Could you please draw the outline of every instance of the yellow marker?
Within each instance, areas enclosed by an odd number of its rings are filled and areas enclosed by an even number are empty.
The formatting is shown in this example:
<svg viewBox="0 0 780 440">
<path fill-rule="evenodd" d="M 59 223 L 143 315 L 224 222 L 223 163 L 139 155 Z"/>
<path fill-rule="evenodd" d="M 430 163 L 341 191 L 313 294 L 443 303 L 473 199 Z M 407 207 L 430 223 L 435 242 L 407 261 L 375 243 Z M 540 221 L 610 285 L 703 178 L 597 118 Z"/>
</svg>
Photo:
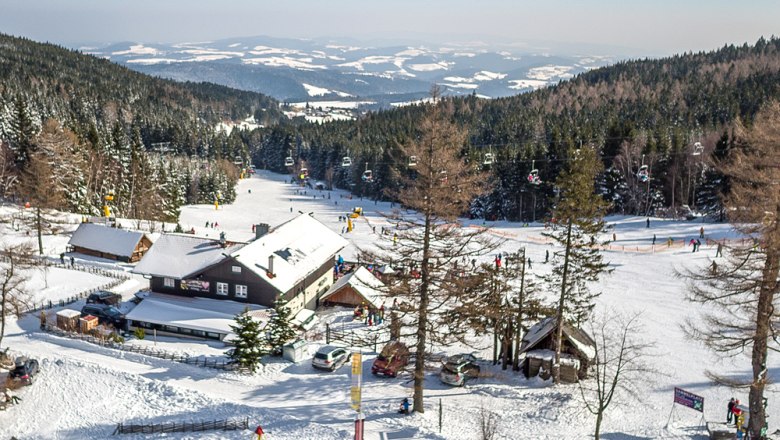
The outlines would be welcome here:
<svg viewBox="0 0 780 440">
<path fill-rule="evenodd" d="M 215 208 L 215 210 L 218 210 L 219 208 L 219 204 L 218 200 L 215 200 L 214 204 Z"/>
</svg>

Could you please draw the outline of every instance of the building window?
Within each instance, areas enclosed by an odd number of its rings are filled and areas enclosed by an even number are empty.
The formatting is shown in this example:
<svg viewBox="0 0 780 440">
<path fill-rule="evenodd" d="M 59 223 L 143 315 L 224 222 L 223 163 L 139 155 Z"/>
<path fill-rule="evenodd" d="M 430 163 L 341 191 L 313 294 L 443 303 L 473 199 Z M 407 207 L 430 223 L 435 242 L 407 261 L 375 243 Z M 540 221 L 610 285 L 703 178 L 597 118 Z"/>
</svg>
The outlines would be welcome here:
<svg viewBox="0 0 780 440">
<path fill-rule="evenodd" d="M 164 287 L 169 288 L 174 288 L 175 286 L 175 282 L 173 278 L 164 278 Z"/>
<path fill-rule="evenodd" d="M 248 294 L 248 289 L 246 285 L 235 285 L 235 296 L 238 298 L 247 298 Z"/>
<path fill-rule="evenodd" d="M 228 284 L 226 283 L 217 282 L 216 285 L 216 293 L 219 295 L 228 295 Z"/>
<path fill-rule="evenodd" d="M 232 272 L 240 274 L 241 272 L 241 267 L 239 266 L 232 266 Z"/>
</svg>

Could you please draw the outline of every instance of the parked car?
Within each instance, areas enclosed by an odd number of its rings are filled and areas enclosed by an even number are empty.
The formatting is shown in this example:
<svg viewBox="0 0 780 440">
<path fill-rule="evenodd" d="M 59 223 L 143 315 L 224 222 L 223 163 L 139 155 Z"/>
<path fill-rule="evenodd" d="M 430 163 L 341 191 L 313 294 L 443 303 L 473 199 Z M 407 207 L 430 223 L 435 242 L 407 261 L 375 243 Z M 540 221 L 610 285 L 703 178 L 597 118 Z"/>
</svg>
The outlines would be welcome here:
<svg viewBox="0 0 780 440">
<path fill-rule="evenodd" d="M 443 362 L 440 374 L 440 378 L 443 383 L 455 386 L 463 386 L 466 382 L 474 379 L 478 377 L 481 369 L 477 363 L 477 358 L 472 354 L 460 354 L 453 356 L 447 357 Z"/>
<path fill-rule="evenodd" d="M 81 313 L 82 317 L 89 315 L 96 316 L 101 324 L 108 324 L 112 325 L 118 329 L 125 329 L 126 323 L 125 316 L 115 306 L 100 304 L 87 304 L 82 308 Z"/>
<path fill-rule="evenodd" d="M 86 301 L 87 304 L 96 304 L 117 305 L 121 303 L 122 299 L 121 295 L 112 292 L 106 291 L 98 291 L 89 295 Z"/>
<path fill-rule="evenodd" d="M 351 353 L 346 349 L 341 347 L 323 346 L 317 351 L 312 360 L 312 365 L 314 368 L 326 370 L 334 371 L 346 363 L 351 360 Z"/>
<path fill-rule="evenodd" d="M 409 351 L 405 344 L 399 341 L 391 341 L 384 347 L 372 364 L 371 372 L 376 375 L 381 374 L 387 376 L 394 377 L 408 364 L 409 358 Z"/>
<path fill-rule="evenodd" d="M 27 385 L 31 385 L 34 381 L 34 377 L 38 372 L 39 368 L 39 364 L 37 360 L 24 357 L 20 357 L 16 359 L 14 368 L 9 375 L 12 380 L 21 382 Z"/>
</svg>

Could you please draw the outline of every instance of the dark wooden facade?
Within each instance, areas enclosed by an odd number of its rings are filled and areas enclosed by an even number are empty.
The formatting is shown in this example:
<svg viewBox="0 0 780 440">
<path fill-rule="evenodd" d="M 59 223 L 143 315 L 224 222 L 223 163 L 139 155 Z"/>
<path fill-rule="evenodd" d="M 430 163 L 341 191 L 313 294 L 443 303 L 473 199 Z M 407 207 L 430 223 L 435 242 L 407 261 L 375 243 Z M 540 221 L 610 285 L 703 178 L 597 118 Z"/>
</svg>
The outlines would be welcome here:
<svg viewBox="0 0 780 440">
<path fill-rule="evenodd" d="M 101 258 L 110 259 L 118 261 L 135 263 L 139 261 L 149 249 L 152 245 L 151 239 L 150 241 L 144 234 L 137 244 L 130 256 L 122 256 L 82 247 L 78 246 L 70 246 L 71 252 L 81 253 L 80 254 L 93 256 Z"/>
<path fill-rule="evenodd" d="M 272 307 L 278 296 L 282 294 L 285 300 L 289 301 L 309 287 L 313 283 L 327 273 L 333 270 L 333 257 L 324 262 L 317 270 L 307 276 L 291 289 L 285 292 L 280 292 L 265 280 L 254 272 L 231 257 L 228 257 L 216 264 L 190 276 L 186 280 L 195 280 L 209 283 L 207 292 L 195 289 L 182 288 L 182 279 L 171 279 L 174 287 L 165 287 L 165 277 L 152 276 L 150 283 L 151 290 L 155 292 L 192 297 L 201 297 L 220 300 L 230 300 Z M 320 293 L 305 303 L 304 307 L 311 310 L 315 310 L 318 304 L 319 296 L 326 291 L 330 284 L 319 289 Z M 217 282 L 228 284 L 228 295 L 217 294 Z M 243 298 L 236 295 L 236 285 L 247 286 L 247 297 Z M 234 267 L 240 268 L 240 272 L 234 271 Z"/>
<path fill-rule="evenodd" d="M 369 302 L 359 293 L 348 283 L 347 283 L 331 294 L 325 299 L 322 301 L 325 306 L 337 305 L 355 307 Z"/>
<path fill-rule="evenodd" d="M 573 345 L 564 332 L 561 352 L 572 355 L 578 359 L 580 363 L 580 368 L 576 372 L 576 376 L 580 379 L 586 378 L 590 363 L 590 359 L 582 353 Z M 528 351 L 537 350 L 555 350 L 554 337 L 557 332 L 554 330 L 542 339 Z M 531 362 L 527 359 L 523 367 L 526 377 L 532 377 L 539 372 L 539 366 L 547 366 L 544 361 L 536 359 Z M 567 368 L 573 372 L 575 370 L 570 366 L 562 365 L 562 369 Z M 572 376 L 568 372 L 566 376 Z"/>
</svg>

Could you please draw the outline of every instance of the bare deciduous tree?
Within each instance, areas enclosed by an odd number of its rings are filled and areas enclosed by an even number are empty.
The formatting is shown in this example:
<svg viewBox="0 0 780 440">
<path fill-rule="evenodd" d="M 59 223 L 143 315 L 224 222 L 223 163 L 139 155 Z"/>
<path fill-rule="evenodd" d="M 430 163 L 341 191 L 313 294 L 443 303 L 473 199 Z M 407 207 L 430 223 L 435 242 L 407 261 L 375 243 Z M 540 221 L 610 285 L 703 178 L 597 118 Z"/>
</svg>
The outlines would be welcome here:
<svg viewBox="0 0 780 440">
<path fill-rule="evenodd" d="M 604 415 L 610 404 L 625 395 L 637 398 L 637 385 L 647 380 L 648 377 L 659 373 L 644 361 L 654 344 L 639 341 L 637 337 L 643 332 L 637 314 L 629 317 L 602 316 L 591 320 L 590 325 L 591 334 L 595 342 L 595 358 L 591 365 L 592 378 L 578 382 L 581 394 L 587 410 L 596 417 L 596 422 L 594 434 L 595 439 L 599 439 Z"/>
<path fill-rule="evenodd" d="M 419 127 L 419 137 L 414 141 L 402 146 L 405 161 L 412 156 L 416 156 L 416 167 L 401 178 L 401 188 L 394 196 L 407 209 L 398 209 L 386 218 L 394 226 L 383 242 L 377 243 L 380 252 L 369 261 L 389 261 L 402 262 L 415 276 L 400 277 L 390 284 L 388 293 L 397 303 L 398 307 L 393 312 L 401 323 L 400 336 L 414 341 L 416 356 L 414 368 L 414 412 L 424 412 L 423 399 L 425 368 L 430 345 L 450 345 L 456 342 L 465 343 L 468 328 L 465 324 L 466 317 L 452 312 L 478 284 L 477 276 L 456 276 L 458 265 L 472 267 L 471 261 L 491 251 L 497 245 L 480 229 L 463 228 L 456 223 L 457 218 L 468 211 L 469 203 L 486 188 L 485 179 L 461 158 L 460 153 L 466 142 L 466 132 L 451 121 L 444 102 L 438 104 L 438 92 L 433 90 L 434 102 Z"/>
<path fill-rule="evenodd" d="M 29 278 L 29 271 L 39 266 L 39 261 L 35 257 L 34 247 L 28 243 L 14 244 L 2 243 L 0 250 L 0 345 L 1 347 L 5 329 L 7 316 L 14 315 L 18 317 L 30 307 L 31 296 L 26 286 L 26 282 Z"/>
<path fill-rule="evenodd" d="M 735 229 L 753 240 L 752 245 L 738 245 L 727 248 L 721 263 L 704 270 L 690 270 L 685 274 L 691 279 L 689 300 L 711 306 L 699 322 L 690 321 L 685 325 L 689 335 L 702 341 L 716 353 L 731 357 L 751 350 L 752 379 L 748 381 L 740 381 L 709 372 L 710 378 L 727 385 L 749 387 L 749 430 L 752 438 L 760 438 L 766 423 L 766 413 L 763 400 L 765 387 L 768 381 L 767 360 L 769 350 L 778 351 L 780 309 L 775 304 L 780 285 L 780 104 L 775 102 L 768 105 L 757 115 L 751 128 L 737 127 L 739 142 L 721 168 L 730 181 L 730 189 L 725 199 L 729 220 Z"/>
</svg>

